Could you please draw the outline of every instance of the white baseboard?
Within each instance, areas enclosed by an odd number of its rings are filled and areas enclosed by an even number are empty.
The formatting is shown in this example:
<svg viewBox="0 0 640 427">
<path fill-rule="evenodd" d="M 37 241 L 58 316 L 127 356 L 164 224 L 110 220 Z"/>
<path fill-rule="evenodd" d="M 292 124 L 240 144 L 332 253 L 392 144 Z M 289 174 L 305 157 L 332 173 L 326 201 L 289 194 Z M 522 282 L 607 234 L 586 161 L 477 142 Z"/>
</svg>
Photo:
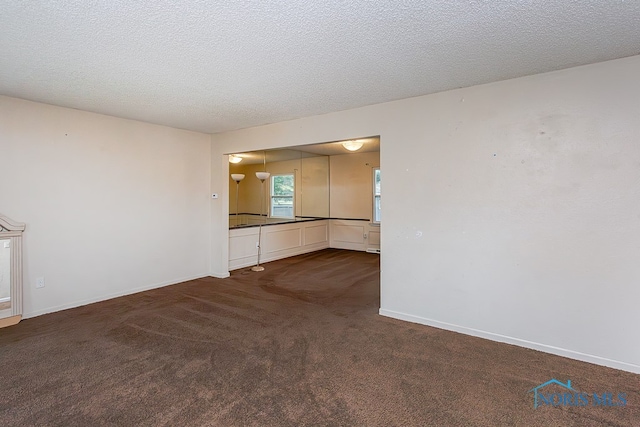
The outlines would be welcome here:
<svg viewBox="0 0 640 427">
<path fill-rule="evenodd" d="M 153 289 L 159 288 L 184 282 L 209 276 L 207 274 L 203 274 L 201 275 L 186 277 L 164 282 L 157 283 L 130 289 L 124 291 L 108 294 L 93 298 L 73 302 L 43 309 L 23 314 L 23 319 L 31 318 L 46 314 L 82 306 L 119 297 L 133 294 Z"/>
<path fill-rule="evenodd" d="M 434 320 L 381 308 L 379 311 L 380 315 L 419 324 L 456 332 L 490 340 L 514 345 L 573 359 L 594 364 L 613 368 L 633 373 L 640 374 L 640 366 L 635 364 L 628 363 L 557 347 L 493 333 Z"/>
</svg>

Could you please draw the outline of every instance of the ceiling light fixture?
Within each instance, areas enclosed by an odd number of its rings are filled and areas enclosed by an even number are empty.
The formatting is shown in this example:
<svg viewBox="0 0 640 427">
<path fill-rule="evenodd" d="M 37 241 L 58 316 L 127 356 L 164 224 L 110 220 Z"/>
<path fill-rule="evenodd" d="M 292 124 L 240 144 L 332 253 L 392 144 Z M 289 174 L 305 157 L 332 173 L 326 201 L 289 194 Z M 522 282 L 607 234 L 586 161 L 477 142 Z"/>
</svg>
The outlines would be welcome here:
<svg viewBox="0 0 640 427">
<path fill-rule="evenodd" d="M 229 157 L 229 162 L 235 164 L 236 164 L 242 161 L 242 157 L 236 156 L 238 155 L 230 154 Z"/>
<path fill-rule="evenodd" d="M 342 143 L 343 147 L 348 150 L 353 152 L 358 150 L 363 146 L 363 142 L 356 140 L 350 140 Z"/>
</svg>

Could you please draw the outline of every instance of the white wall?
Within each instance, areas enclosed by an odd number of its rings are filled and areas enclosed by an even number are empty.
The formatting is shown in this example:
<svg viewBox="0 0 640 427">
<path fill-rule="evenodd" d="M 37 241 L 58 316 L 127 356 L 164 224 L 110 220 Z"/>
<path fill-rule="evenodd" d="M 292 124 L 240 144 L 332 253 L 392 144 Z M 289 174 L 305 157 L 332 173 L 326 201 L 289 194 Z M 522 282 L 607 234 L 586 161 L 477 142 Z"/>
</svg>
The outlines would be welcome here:
<svg viewBox="0 0 640 427">
<path fill-rule="evenodd" d="M 380 152 L 367 152 L 359 153 L 355 152 L 342 155 L 330 156 L 330 218 L 364 219 L 373 220 L 373 167 L 380 167 Z"/>
<path fill-rule="evenodd" d="M 381 273 L 381 314 L 500 340 L 640 373 L 640 335 L 632 333 L 640 321 L 640 244 L 640 84 L 640 56 L 598 64 L 243 130 L 212 136 L 212 162 L 222 167 L 212 173 L 213 190 L 229 188 L 222 153 L 307 144 L 373 135 L 381 135 L 381 167 L 384 179 Z M 223 275 L 227 268 L 227 218 L 223 206 L 212 211 L 213 271 Z"/>
<path fill-rule="evenodd" d="M 329 157 L 321 156 L 316 157 L 301 158 L 301 169 L 300 184 L 297 188 L 303 189 L 300 195 L 295 201 L 299 204 L 298 215 L 309 217 L 330 217 L 330 177 L 329 172 L 330 170 Z"/>
<path fill-rule="evenodd" d="M 24 235 L 24 315 L 28 317 L 132 292 L 208 275 L 210 271 L 210 136 L 202 134 L 5 97 L 0 97 L 0 154 L 3 167 L 0 182 L 0 212 L 27 225 Z M 34 289 L 35 277 L 45 277 L 45 288 Z"/>
</svg>

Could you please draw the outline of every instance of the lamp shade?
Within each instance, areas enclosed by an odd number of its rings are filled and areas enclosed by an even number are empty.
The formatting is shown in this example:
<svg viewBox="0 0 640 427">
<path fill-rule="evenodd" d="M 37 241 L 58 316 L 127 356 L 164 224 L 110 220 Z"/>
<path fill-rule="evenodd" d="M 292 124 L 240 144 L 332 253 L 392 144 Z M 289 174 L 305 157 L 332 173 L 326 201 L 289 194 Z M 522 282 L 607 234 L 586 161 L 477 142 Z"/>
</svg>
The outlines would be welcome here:
<svg viewBox="0 0 640 427">
<path fill-rule="evenodd" d="M 231 178 L 238 183 L 244 179 L 245 177 L 245 175 L 243 174 L 231 174 Z"/>
<path fill-rule="evenodd" d="M 346 141 L 342 143 L 343 147 L 348 150 L 351 151 L 356 151 L 360 149 L 363 145 L 363 142 L 356 140 L 349 140 L 351 141 Z"/>
<path fill-rule="evenodd" d="M 230 155 L 229 156 L 229 162 L 234 164 L 238 163 L 242 161 L 242 157 L 232 154 Z"/>
<path fill-rule="evenodd" d="M 261 180 L 263 181 L 269 178 L 270 177 L 270 173 L 268 172 L 256 172 L 256 177 Z"/>
</svg>

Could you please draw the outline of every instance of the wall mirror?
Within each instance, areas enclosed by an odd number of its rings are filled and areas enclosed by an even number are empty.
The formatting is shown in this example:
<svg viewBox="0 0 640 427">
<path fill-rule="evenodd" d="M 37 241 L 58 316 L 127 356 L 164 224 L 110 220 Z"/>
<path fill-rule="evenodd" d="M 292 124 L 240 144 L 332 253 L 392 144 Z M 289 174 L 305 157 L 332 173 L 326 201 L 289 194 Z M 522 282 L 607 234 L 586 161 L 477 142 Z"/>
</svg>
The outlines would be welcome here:
<svg viewBox="0 0 640 427">
<path fill-rule="evenodd" d="M 379 152 L 379 137 L 368 137 L 355 140 L 339 141 L 268 150 L 229 154 L 229 224 L 231 228 L 262 223 L 274 223 L 313 218 L 330 218 L 330 157 L 356 152 Z M 256 176 L 256 172 L 269 172 L 269 178 L 263 183 Z"/>
<path fill-rule="evenodd" d="M 22 234 L 25 229 L 25 224 L 14 221 L 5 216 L 0 213 L 0 327 L 10 326 L 20 322 L 22 315 Z"/>
</svg>

